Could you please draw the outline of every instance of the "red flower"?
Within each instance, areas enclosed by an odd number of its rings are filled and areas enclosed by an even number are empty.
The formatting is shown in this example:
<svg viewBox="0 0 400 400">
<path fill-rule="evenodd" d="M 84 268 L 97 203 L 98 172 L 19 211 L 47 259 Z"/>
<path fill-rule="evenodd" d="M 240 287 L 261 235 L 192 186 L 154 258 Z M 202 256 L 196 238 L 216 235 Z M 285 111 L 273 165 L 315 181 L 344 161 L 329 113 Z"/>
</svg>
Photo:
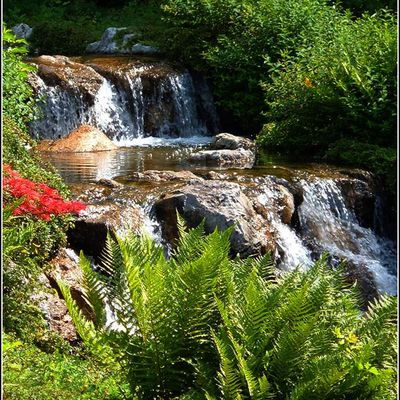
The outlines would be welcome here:
<svg viewBox="0 0 400 400">
<path fill-rule="evenodd" d="M 4 176 L 3 177 L 3 188 L 4 194 L 16 199 L 23 199 L 22 203 L 13 210 L 13 215 L 21 215 L 28 214 L 36 216 L 40 219 L 48 221 L 53 216 L 70 213 L 78 213 L 87 207 L 79 201 L 65 201 L 62 197 L 56 190 L 43 183 L 36 183 L 21 177 L 19 173 L 15 171 L 8 165 L 3 165 Z"/>
</svg>

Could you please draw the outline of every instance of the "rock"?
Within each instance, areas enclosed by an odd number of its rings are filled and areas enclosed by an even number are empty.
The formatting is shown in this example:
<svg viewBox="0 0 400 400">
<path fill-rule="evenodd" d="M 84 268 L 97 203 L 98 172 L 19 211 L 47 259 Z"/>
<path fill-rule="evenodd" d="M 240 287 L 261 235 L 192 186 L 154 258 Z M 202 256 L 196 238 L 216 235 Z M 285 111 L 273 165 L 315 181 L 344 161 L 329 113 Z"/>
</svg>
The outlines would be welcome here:
<svg viewBox="0 0 400 400">
<path fill-rule="evenodd" d="M 286 180 L 278 178 L 274 176 L 266 176 L 257 178 L 256 178 L 245 186 L 243 188 L 244 193 L 253 201 L 254 206 L 258 213 L 262 215 L 267 219 L 269 214 L 275 214 L 284 224 L 291 225 L 295 210 L 295 200 L 294 196 L 288 188 L 290 184 Z"/>
<path fill-rule="evenodd" d="M 122 39 L 119 44 L 117 40 L 116 41 L 116 36 L 118 32 L 126 30 L 126 28 L 119 28 L 111 27 L 106 29 L 99 41 L 91 43 L 87 46 L 86 51 L 87 53 L 108 54 L 140 54 L 151 55 L 158 54 L 159 50 L 154 47 L 145 45 L 138 43 L 132 45 L 132 41 L 136 38 L 138 38 L 138 35 L 134 33 L 130 33 L 123 35 Z"/>
<path fill-rule="evenodd" d="M 252 168 L 255 162 L 255 154 L 249 150 L 240 149 L 236 150 L 202 150 L 192 154 L 188 159 L 189 162 L 195 164 L 203 164 L 206 166 L 210 166 L 214 167 L 217 166 L 221 168 Z"/>
<path fill-rule="evenodd" d="M 131 202 L 123 205 L 117 204 L 102 204 L 90 205 L 84 210 L 79 215 L 75 222 L 74 227 L 68 230 L 67 235 L 69 246 L 77 252 L 83 251 L 87 255 L 94 257 L 98 263 L 101 258 L 101 254 L 105 246 L 108 232 L 112 235 L 124 236 L 131 231 L 139 234 L 143 228 L 144 218 L 141 208 L 137 205 Z"/>
<path fill-rule="evenodd" d="M 374 214 L 376 197 L 374 188 L 371 180 L 362 180 L 355 178 L 342 178 L 336 180 L 341 190 L 347 207 L 353 211 L 357 218 L 357 219 L 361 226 L 368 228 L 373 228 L 374 224 Z"/>
<path fill-rule="evenodd" d="M 134 172 L 130 179 L 135 182 L 155 182 L 176 181 L 184 181 L 197 180 L 202 179 L 189 171 L 166 171 L 148 170 L 143 172 Z"/>
<path fill-rule="evenodd" d="M 154 55 L 159 53 L 159 50 L 156 48 L 152 46 L 140 44 L 141 43 L 138 43 L 134 45 L 129 49 L 127 51 L 128 53 L 137 54 L 150 55 Z"/>
<path fill-rule="evenodd" d="M 278 185 L 278 189 L 280 192 L 278 208 L 278 213 L 280 216 L 283 223 L 290 225 L 295 209 L 295 205 L 294 198 L 287 188 L 281 185 Z"/>
<path fill-rule="evenodd" d="M 350 284 L 356 283 L 359 290 L 361 294 L 363 308 L 366 309 L 369 302 L 370 302 L 377 298 L 379 293 L 377 287 L 373 274 L 365 265 L 361 264 L 356 265 L 348 260 L 345 265 L 345 276 Z"/>
<path fill-rule="evenodd" d="M 21 23 L 16 25 L 11 29 L 16 37 L 23 39 L 27 39 L 32 35 L 33 29 L 28 25 L 24 23 Z"/>
<path fill-rule="evenodd" d="M 39 144 L 38 149 L 42 151 L 61 153 L 72 152 L 85 152 L 108 151 L 118 149 L 118 146 L 113 143 L 105 134 L 98 129 L 89 125 L 82 125 L 70 133 L 66 137 L 53 141 L 45 141 L 41 144 Z"/>
<path fill-rule="evenodd" d="M 231 150 L 237 150 L 241 149 L 255 151 L 256 149 L 255 143 L 251 140 L 243 137 L 237 136 L 227 133 L 221 133 L 216 135 L 212 144 L 210 148 L 214 150 L 220 150 L 224 149 Z"/>
<path fill-rule="evenodd" d="M 112 179 L 102 178 L 97 181 L 97 184 L 108 187 L 113 188 L 119 188 L 123 186 L 124 185 Z"/>
<path fill-rule="evenodd" d="M 48 282 L 47 286 L 47 290 L 38 294 L 37 298 L 39 301 L 39 307 L 43 313 L 49 329 L 57 333 L 71 344 L 76 344 L 79 340 L 79 336 L 72 321 L 72 319 L 68 312 L 68 310 L 64 300 L 58 295 L 54 288 L 53 289 Z M 48 278 L 44 277 L 39 278 L 43 281 Z"/>
<path fill-rule="evenodd" d="M 197 181 L 171 193 L 162 196 L 154 205 L 155 215 L 161 224 L 163 237 L 167 242 L 172 243 L 178 237 L 176 214 L 177 210 L 186 221 L 189 227 L 195 227 L 205 218 L 205 232 L 210 233 L 217 227 L 222 230 L 236 224 L 231 237 L 231 249 L 233 255 L 238 254 L 243 257 L 262 254 L 269 250 L 274 251 L 274 241 L 268 229 L 268 222 L 256 213 L 249 199 L 242 191 L 238 184 L 224 181 Z"/>
<path fill-rule="evenodd" d="M 90 66 L 80 63 L 74 61 L 65 56 L 53 56 L 44 55 L 31 59 L 30 62 L 38 67 L 37 71 L 29 75 L 28 81 L 36 93 L 40 93 L 43 86 L 59 87 L 69 95 L 75 93 L 78 98 L 88 104 L 93 105 L 95 100 L 96 95 L 104 82 L 104 78 Z"/>
<path fill-rule="evenodd" d="M 86 52 L 91 53 L 101 53 L 110 54 L 118 52 L 118 47 L 115 41 L 115 37 L 118 32 L 127 28 L 122 28 L 108 27 L 104 32 L 100 40 L 89 44 L 86 49 Z"/>
<path fill-rule="evenodd" d="M 61 337 L 73 344 L 77 342 L 79 337 L 65 303 L 56 280 L 62 280 L 71 288 L 71 295 L 86 316 L 93 320 L 94 317 L 84 297 L 84 290 L 82 287 L 82 272 L 79 266 L 79 256 L 70 249 L 62 248 L 54 258 L 49 263 L 51 267 L 50 272 L 43 274 L 39 277 L 40 281 L 44 284 L 46 291 L 41 292 L 37 297 L 40 309 L 43 311 L 44 315 L 50 329 L 60 334 Z"/>
</svg>

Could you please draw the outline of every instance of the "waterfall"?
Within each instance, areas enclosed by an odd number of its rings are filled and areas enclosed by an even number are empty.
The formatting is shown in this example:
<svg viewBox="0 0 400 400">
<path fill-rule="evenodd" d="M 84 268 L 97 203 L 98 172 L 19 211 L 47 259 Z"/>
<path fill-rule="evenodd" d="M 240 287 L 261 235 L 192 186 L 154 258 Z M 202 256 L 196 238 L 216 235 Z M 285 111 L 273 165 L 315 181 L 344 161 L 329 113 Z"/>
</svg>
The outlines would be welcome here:
<svg viewBox="0 0 400 400">
<path fill-rule="evenodd" d="M 259 186 L 261 193 L 256 199 L 268 210 L 269 222 L 274 231 L 279 254 L 277 258 L 279 269 L 285 271 L 298 266 L 304 269 L 308 268 L 322 252 L 327 251 L 337 261 L 345 259 L 356 267 L 366 267 L 371 273 L 380 292 L 385 292 L 393 295 L 397 293 L 396 264 L 396 254 L 394 244 L 389 240 L 378 236 L 373 230 L 360 225 L 353 211 L 347 207 L 340 187 L 334 179 L 325 179 L 310 176 L 306 179 L 300 179 L 298 183 L 303 191 L 303 201 L 298 208 L 299 226 L 296 231 L 292 226 L 283 223 L 279 214 L 279 206 L 282 202 L 282 194 L 274 179 L 264 179 L 265 183 Z"/>
<path fill-rule="evenodd" d="M 40 101 L 40 115 L 31 125 L 32 136 L 41 139 L 55 139 L 66 135 L 81 124 L 85 123 L 97 127 L 106 133 L 109 137 L 126 145 L 130 140 L 149 137 L 177 138 L 181 137 L 206 136 L 216 132 L 217 123 L 216 114 L 213 110 L 213 100 L 204 80 L 194 80 L 188 71 L 170 67 L 166 69 L 163 63 L 144 65 L 129 64 L 129 60 L 125 59 L 124 69 L 115 67 L 111 62 L 106 68 L 102 65 L 96 65 L 96 60 L 92 60 L 91 66 L 70 61 L 56 66 L 52 64 L 43 66 L 37 61 L 39 68 L 38 72 L 32 75 L 33 86 Z M 85 80 L 78 74 L 85 72 Z"/>
<path fill-rule="evenodd" d="M 334 257 L 347 260 L 355 265 L 362 265 L 369 269 L 373 276 L 379 291 L 395 295 L 397 291 L 396 268 L 396 255 L 394 245 L 389 240 L 379 237 L 370 229 L 361 226 L 353 212 L 348 209 L 341 191 L 335 180 L 316 178 L 310 180 L 301 180 L 301 185 L 303 189 L 303 201 L 298 210 L 302 239 L 315 249 L 326 250 Z"/>
<path fill-rule="evenodd" d="M 268 214 L 269 222 L 274 230 L 277 246 L 280 251 L 278 257 L 279 269 L 287 271 L 299 267 L 304 269 L 308 267 L 312 264 L 311 251 L 306 247 L 301 239 L 296 233 L 294 229 L 288 225 L 282 222 L 280 217 L 278 214 L 278 205 L 281 195 L 276 184 L 270 182 L 260 188 L 262 192 L 256 199 L 264 206 L 270 205 Z"/>
</svg>

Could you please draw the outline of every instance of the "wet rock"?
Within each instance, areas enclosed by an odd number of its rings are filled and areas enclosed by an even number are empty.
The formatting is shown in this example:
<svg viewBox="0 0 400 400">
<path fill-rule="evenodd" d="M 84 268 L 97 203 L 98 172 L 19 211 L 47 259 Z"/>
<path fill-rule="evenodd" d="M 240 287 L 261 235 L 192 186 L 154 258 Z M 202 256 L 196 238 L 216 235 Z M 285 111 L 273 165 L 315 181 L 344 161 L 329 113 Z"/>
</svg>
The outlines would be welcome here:
<svg viewBox="0 0 400 400">
<path fill-rule="evenodd" d="M 249 169 L 252 168 L 255 162 L 255 154 L 249 150 L 239 149 L 237 150 L 204 150 L 194 153 L 188 158 L 188 162 L 194 164 L 202 164 L 202 165 L 215 167 L 217 166 L 221 168 L 245 168 Z"/>
<path fill-rule="evenodd" d="M 69 246 L 77 252 L 83 251 L 87 255 L 94 257 L 96 261 L 100 261 L 102 252 L 106 242 L 108 232 L 112 235 L 124 236 L 129 232 L 141 233 L 144 219 L 141 208 L 137 205 L 131 202 L 123 205 L 117 204 L 102 204 L 90 205 L 83 211 L 79 215 L 75 222 L 74 227 L 68 230 L 67 235 Z"/>
<path fill-rule="evenodd" d="M 105 134 L 98 129 L 89 125 L 82 125 L 70 133 L 66 137 L 53 141 L 46 140 L 38 145 L 38 150 L 41 151 L 61 153 L 72 152 L 85 152 L 108 151 L 118 149 L 118 146 L 113 143 Z"/>
<path fill-rule="evenodd" d="M 337 180 L 342 192 L 347 207 L 352 210 L 361 226 L 368 228 L 373 228 L 374 224 L 374 213 L 376 197 L 374 187 L 371 179 L 365 180 L 361 180 L 357 178 L 342 178 Z"/>
<path fill-rule="evenodd" d="M 349 261 L 347 261 L 345 265 L 345 276 L 350 284 L 356 283 L 356 284 L 361 295 L 361 299 L 363 308 L 367 308 L 368 303 L 372 301 L 378 297 L 378 291 L 376 283 L 374 277 L 372 273 L 365 265 L 361 264 L 357 265 Z"/>
<path fill-rule="evenodd" d="M 24 23 L 21 23 L 16 25 L 11 29 L 16 37 L 23 39 L 29 39 L 29 38 L 32 34 L 33 30 L 30 26 Z"/>
<path fill-rule="evenodd" d="M 251 202 L 243 192 L 238 184 L 221 181 L 197 181 L 173 192 L 162 196 L 154 205 L 155 215 L 161 224 L 163 236 L 166 241 L 172 243 L 178 236 L 176 216 L 176 210 L 180 213 L 186 221 L 189 227 L 195 227 L 205 218 L 205 232 L 211 233 L 216 227 L 223 231 L 230 226 L 235 225 L 231 240 L 232 254 L 239 254 L 243 257 L 262 254 L 269 250 L 274 251 L 274 241 L 268 229 L 268 222 L 261 217 L 254 209 Z"/>
<path fill-rule="evenodd" d="M 290 225 L 295 209 L 294 197 L 293 196 L 286 187 L 282 186 L 283 185 L 278 185 L 278 189 L 280 193 L 278 207 L 278 213 L 280 216 L 283 223 Z"/>
<path fill-rule="evenodd" d="M 57 86 L 68 92 L 78 94 L 88 103 L 93 104 L 95 96 L 99 90 L 104 80 L 105 79 L 90 66 L 76 62 L 65 56 L 56 55 L 54 56 L 43 55 L 30 60 L 31 63 L 37 65 L 38 69 L 36 73 L 31 73 L 29 77 L 29 82 L 36 92 L 40 92 L 40 87 L 44 84 L 52 87 Z"/>
<path fill-rule="evenodd" d="M 260 178 L 256 178 L 249 182 L 241 188 L 247 196 L 252 200 L 256 211 L 268 219 L 268 213 L 276 214 L 284 224 L 290 225 L 295 211 L 295 201 L 294 196 L 288 188 L 291 185 L 286 180 L 271 176 L 267 176 Z"/>
<path fill-rule="evenodd" d="M 202 179 L 189 171 L 165 171 L 151 170 L 147 170 L 143 172 L 134 172 L 129 180 L 136 182 L 155 182 L 176 181 L 184 181 L 197 180 Z"/>
<path fill-rule="evenodd" d="M 102 178 L 97 181 L 97 184 L 108 187 L 113 188 L 119 188 L 123 186 L 124 185 L 112 179 Z"/>
<path fill-rule="evenodd" d="M 145 45 L 138 43 L 133 44 L 133 40 L 138 39 L 138 34 L 132 33 L 128 33 L 122 36 L 121 40 L 117 40 L 117 34 L 122 31 L 126 31 L 126 28 L 120 28 L 110 27 L 105 30 L 100 40 L 89 44 L 86 49 L 86 53 L 109 54 L 136 54 L 151 55 L 158 54 L 159 50 L 154 47 Z"/>
<path fill-rule="evenodd" d="M 231 150 L 237 150 L 241 149 L 255 151 L 256 149 L 255 143 L 251 140 L 243 137 L 237 136 L 227 133 L 221 133 L 216 135 L 212 144 L 211 145 L 211 149 L 216 150 L 224 150 L 222 149 Z"/>
</svg>

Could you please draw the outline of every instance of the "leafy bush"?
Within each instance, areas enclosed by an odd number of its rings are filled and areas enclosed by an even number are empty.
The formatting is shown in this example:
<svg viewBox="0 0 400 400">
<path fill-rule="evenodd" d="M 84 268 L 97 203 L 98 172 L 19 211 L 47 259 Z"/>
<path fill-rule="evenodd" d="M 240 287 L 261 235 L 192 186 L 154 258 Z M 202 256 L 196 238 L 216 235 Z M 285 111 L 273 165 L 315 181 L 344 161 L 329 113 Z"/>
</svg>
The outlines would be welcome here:
<svg viewBox="0 0 400 400">
<path fill-rule="evenodd" d="M 108 400 L 125 398 L 126 393 L 120 388 L 118 373 L 108 371 L 92 361 L 81 357 L 62 354 L 57 352 L 49 354 L 42 351 L 36 347 L 18 340 L 13 336 L 7 334 L 3 335 L 3 360 L 4 364 L 3 387 L 4 398 L 10 400 L 64 400 L 69 398 L 79 400 Z"/>
<path fill-rule="evenodd" d="M 2 244 L 4 264 L 3 272 L 4 286 L 3 308 L 4 312 L 4 327 L 6 331 L 13 331 L 21 335 L 34 336 L 45 328 L 40 313 L 31 297 L 38 289 L 37 277 L 45 267 L 45 263 L 66 241 L 65 233 L 72 222 L 71 215 L 53 215 L 49 221 L 40 220 L 33 216 L 25 215 L 16 216 L 12 213 L 27 201 L 5 193 L 3 215 L 3 240 Z M 34 103 L 32 99 L 32 91 L 27 81 L 28 74 L 32 69 L 20 59 L 26 52 L 23 41 L 17 40 L 7 29 L 3 28 L 4 49 L 3 54 L 3 114 L 3 146 L 2 150 L 3 162 L 11 166 L 18 174 L 19 189 L 21 194 L 28 189 L 27 184 L 39 187 L 52 187 L 46 191 L 56 191 L 65 199 L 69 194 L 67 187 L 51 166 L 43 163 L 34 148 L 35 144 L 27 133 L 26 123 L 32 118 Z M 2 183 L 7 183 L 6 175 Z"/>
<path fill-rule="evenodd" d="M 18 126 L 22 130 L 26 129 L 26 123 L 33 118 L 33 109 L 34 105 L 32 88 L 27 82 L 29 72 L 33 71 L 34 67 L 22 62 L 22 58 L 27 52 L 26 41 L 22 39 L 18 39 L 3 25 L 3 88 L 3 101 L 2 108 L 4 119 L 8 118 L 13 119 Z"/>
<path fill-rule="evenodd" d="M 385 8 L 391 9 L 392 11 L 396 11 L 397 7 L 396 6 L 396 1 L 392 0 L 333 0 L 330 2 L 346 9 L 350 10 L 354 15 L 359 16 L 366 12 L 373 13 Z"/>
<path fill-rule="evenodd" d="M 14 121 L 8 118 L 4 118 L 3 123 L 3 161 L 10 165 L 24 177 L 41 184 L 45 183 L 57 190 L 61 193 L 64 198 L 68 196 L 68 189 L 52 167 L 43 164 L 39 159 L 39 155 L 27 148 L 25 143 L 30 143 L 34 145 L 26 134 L 18 127 Z M 44 261 L 58 249 L 66 241 L 65 232 L 72 223 L 72 219 L 69 215 L 53 217 L 49 222 L 43 221 L 35 221 L 35 228 L 32 232 L 31 236 L 30 256 L 35 258 L 37 262 Z M 13 220 L 12 225 L 17 225 L 21 227 L 26 223 L 29 218 L 26 217 Z"/>
<path fill-rule="evenodd" d="M 85 26 L 75 21 L 63 21 L 61 24 L 60 21 L 46 21 L 35 26 L 32 35 L 30 39 L 31 45 L 39 54 L 52 54 L 75 55 L 79 55 L 83 53 L 91 38 L 88 35 Z"/>
<path fill-rule="evenodd" d="M 94 272 L 89 261 L 82 254 L 81 265 L 84 273 L 86 294 L 95 317 L 89 321 L 80 311 L 65 284 L 59 283 L 78 332 L 91 350 L 106 359 L 116 358 L 122 365 L 132 390 L 139 398 L 242 399 L 247 398 L 308 399 L 396 399 L 396 298 L 382 297 L 370 306 L 365 316 L 360 312 L 357 290 L 345 282 L 341 270 L 328 269 L 324 257 L 305 273 L 298 270 L 279 277 L 275 277 L 269 256 L 245 260 L 229 260 L 229 230 L 204 236 L 202 225 L 187 233 L 180 222 L 180 241 L 171 258 L 166 259 L 162 249 L 148 238 L 131 237 L 114 241 L 110 237 L 105 251 L 102 273 Z M 107 323 L 105 303 L 114 317 L 114 322 Z"/>
<path fill-rule="evenodd" d="M 221 109 L 229 111 L 243 134 L 256 133 L 261 127 L 263 120 L 262 112 L 265 108 L 260 81 L 267 79 L 274 71 L 280 68 L 282 58 L 296 53 L 318 20 L 321 24 L 335 19 L 336 13 L 333 9 L 326 7 L 325 2 L 320 0 L 299 0 L 284 2 L 277 0 L 258 0 L 251 2 L 238 0 L 218 1 L 184 2 L 177 0 L 169 0 L 164 7 L 166 18 L 170 25 L 170 29 L 165 37 L 165 48 L 182 56 L 184 61 L 209 72 L 213 81 L 215 94 Z"/>
<path fill-rule="evenodd" d="M 268 116 L 273 122 L 265 127 L 259 140 L 267 146 L 285 147 L 289 150 L 296 149 L 303 152 L 305 147 L 326 149 L 329 144 L 345 137 L 381 146 L 395 146 L 396 80 L 396 35 L 394 19 L 389 13 L 372 16 L 365 16 L 355 22 L 343 18 L 339 24 L 335 24 L 330 41 L 326 39 L 317 41 L 313 49 L 303 49 L 299 55 L 286 64 L 286 68 L 274 77 L 273 82 L 264 84 L 269 107 Z"/>
</svg>

